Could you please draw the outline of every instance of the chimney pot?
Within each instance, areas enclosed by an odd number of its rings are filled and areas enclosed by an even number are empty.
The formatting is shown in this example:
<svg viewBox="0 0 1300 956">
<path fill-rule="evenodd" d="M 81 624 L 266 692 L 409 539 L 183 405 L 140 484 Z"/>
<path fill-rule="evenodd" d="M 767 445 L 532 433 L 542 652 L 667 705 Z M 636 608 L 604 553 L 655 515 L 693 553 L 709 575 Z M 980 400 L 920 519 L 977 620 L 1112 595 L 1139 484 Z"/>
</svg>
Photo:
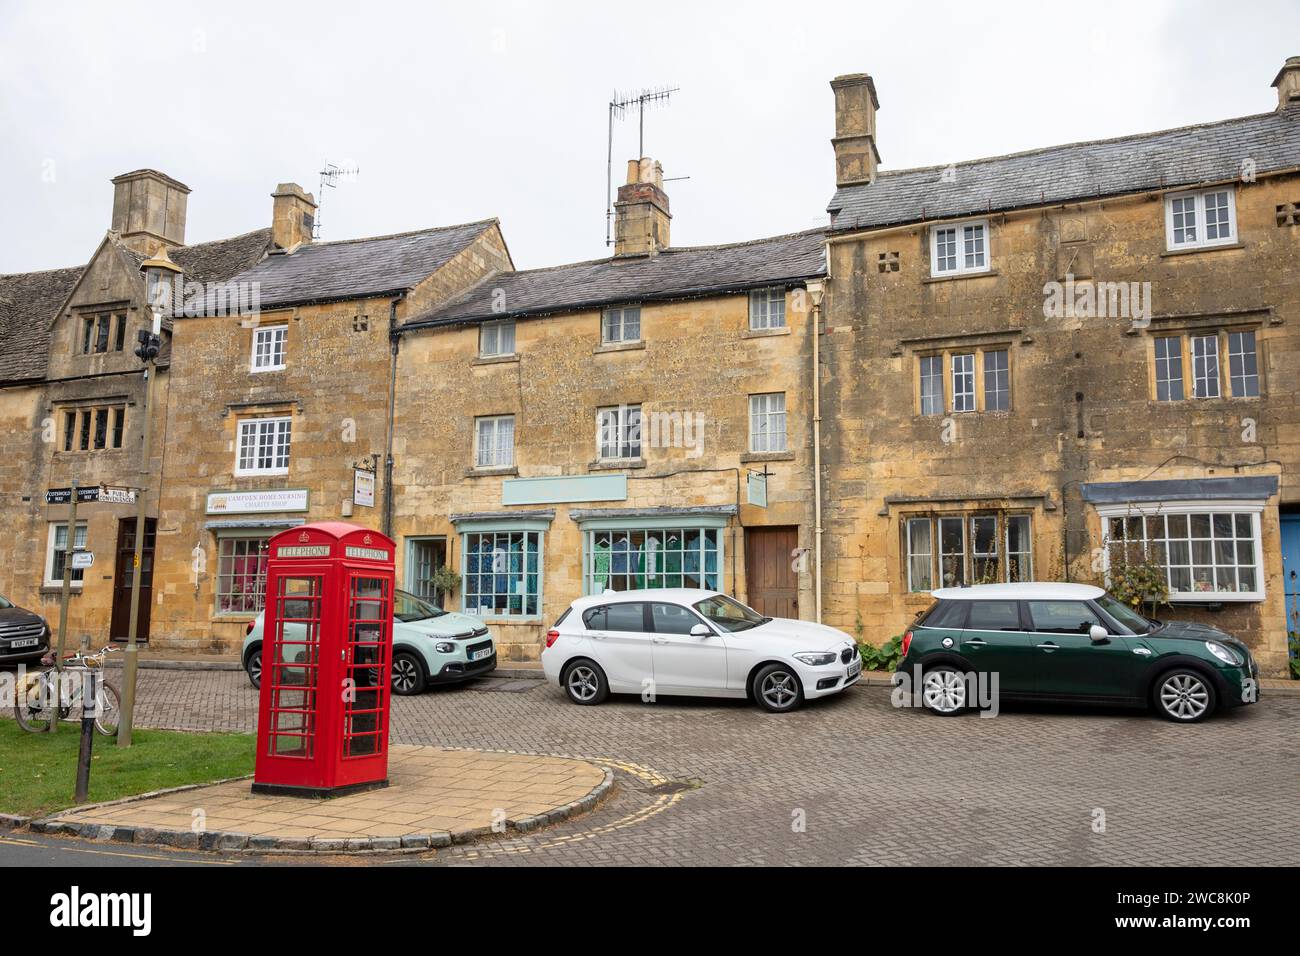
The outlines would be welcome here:
<svg viewBox="0 0 1300 956">
<path fill-rule="evenodd" d="M 1287 59 L 1271 85 L 1278 90 L 1278 110 L 1294 106 L 1300 105 L 1300 56 L 1292 56 Z"/>
<path fill-rule="evenodd" d="M 876 144 L 876 114 L 879 104 L 872 76 L 864 73 L 841 75 L 830 82 L 835 98 L 835 137 L 831 140 L 835 153 L 837 187 L 869 183 L 875 180 L 880 159 Z"/>
<path fill-rule="evenodd" d="M 187 197 L 191 190 L 184 184 L 156 170 L 140 169 L 118 176 L 111 180 L 114 187 L 114 195 L 111 228 L 120 235 L 125 244 L 136 251 L 148 255 L 153 253 L 159 245 L 182 246 L 185 240 Z"/>
<path fill-rule="evenodd" d="M 291 251 L 302 244 L 311 243 L 317 207 L 312 194 L 305 192 L 300 185 L 291 182 L 279 184 L 272 194 L 273 204 L 272 239 L 279 248 Z"/>
</svg>

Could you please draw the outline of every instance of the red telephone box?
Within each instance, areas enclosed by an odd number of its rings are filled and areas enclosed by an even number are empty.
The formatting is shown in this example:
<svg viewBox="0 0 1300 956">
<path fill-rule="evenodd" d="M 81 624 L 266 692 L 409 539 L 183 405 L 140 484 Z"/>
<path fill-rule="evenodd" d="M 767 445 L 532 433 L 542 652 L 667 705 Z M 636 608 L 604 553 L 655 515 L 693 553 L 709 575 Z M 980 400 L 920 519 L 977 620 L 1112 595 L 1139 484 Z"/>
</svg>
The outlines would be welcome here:
<svg viewBox="0 0 1300 956">
<path fill-rule="evenodd" d="M 274 536 L 269 543 L 262 656 L 263 666 L 253 792 L 329 796 L 387 785 L 387 770 L 394 575 L 394 542 L 386 536 L 346 522 L 323 522 L 291 528 Z"/>
</svg>

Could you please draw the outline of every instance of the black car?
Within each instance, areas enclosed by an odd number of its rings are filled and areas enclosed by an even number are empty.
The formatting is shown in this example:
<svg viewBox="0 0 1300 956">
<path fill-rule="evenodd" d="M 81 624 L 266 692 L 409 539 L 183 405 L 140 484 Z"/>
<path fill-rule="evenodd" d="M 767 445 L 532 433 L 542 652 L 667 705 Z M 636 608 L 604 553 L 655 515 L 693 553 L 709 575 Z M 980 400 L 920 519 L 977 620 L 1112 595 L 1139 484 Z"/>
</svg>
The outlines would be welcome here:
<svg viewBox="0 0 1300 956">
<path fill-rule="evenodd" d="M 25 663 L 38 660 L 50 649 L 50 627 L 42 616 L 16 606 L 0 595 L 0 664 Z"/>
</svg>

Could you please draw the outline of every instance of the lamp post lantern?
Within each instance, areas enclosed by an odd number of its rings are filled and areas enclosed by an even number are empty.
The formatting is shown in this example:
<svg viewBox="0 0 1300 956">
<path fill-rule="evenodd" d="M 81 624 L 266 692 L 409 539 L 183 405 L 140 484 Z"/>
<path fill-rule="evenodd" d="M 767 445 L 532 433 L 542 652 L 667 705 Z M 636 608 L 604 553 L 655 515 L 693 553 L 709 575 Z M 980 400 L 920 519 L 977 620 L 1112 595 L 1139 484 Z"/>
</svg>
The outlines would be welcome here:
<svg viewBox="0 0 1300 956">
<path fill-rule="evenodd" d="M 144 261 L 140 267 L 146 282 L 146 295 L 152 318 L 151 329 L 138 331 L 136 354 L 143 364 L 145 391 L 143 409 L 143 432 L 137 496 L 137 511 L 134 530 L 129 626 L 124 665 L 122 709 L 117 738 L 119 747 L 131 746 L 138 667 L 138 631 L 141 578 L 145 570 L 143 566 L 143 546 L 146 535 L 148 491 L 150 484 L 151 462 L 152 414 L 157 369 L 156 362 L 161 346 L 161 324 L 163 315 L 171 311 L 175 284 L 181 271 L 162 248 L 152 257 Z"/>
</svg>

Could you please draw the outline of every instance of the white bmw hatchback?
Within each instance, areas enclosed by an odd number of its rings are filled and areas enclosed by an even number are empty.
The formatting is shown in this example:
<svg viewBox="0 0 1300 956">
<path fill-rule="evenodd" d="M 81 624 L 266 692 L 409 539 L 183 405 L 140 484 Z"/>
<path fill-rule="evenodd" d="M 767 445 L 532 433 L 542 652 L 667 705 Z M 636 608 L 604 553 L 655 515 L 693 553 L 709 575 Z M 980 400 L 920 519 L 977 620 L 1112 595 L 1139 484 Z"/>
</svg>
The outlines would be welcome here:
<svg viewBox="0 0 1300 956">
<path fill-rule="evenodd" d="M 692 589 L 648 589 L 588 596 L 574 601 L 547 635 L 541 658 L 547 679 L 561 687 L 576 705 L 599 704 L 612 693 L 749 698 L 768 711 L 788 712 L 806 700 L 837 694 L 860 679 L 862 665 L 854 641 L 843 632 L 813 622 L 765 617 L 723 593 Z"/>
</svg>

